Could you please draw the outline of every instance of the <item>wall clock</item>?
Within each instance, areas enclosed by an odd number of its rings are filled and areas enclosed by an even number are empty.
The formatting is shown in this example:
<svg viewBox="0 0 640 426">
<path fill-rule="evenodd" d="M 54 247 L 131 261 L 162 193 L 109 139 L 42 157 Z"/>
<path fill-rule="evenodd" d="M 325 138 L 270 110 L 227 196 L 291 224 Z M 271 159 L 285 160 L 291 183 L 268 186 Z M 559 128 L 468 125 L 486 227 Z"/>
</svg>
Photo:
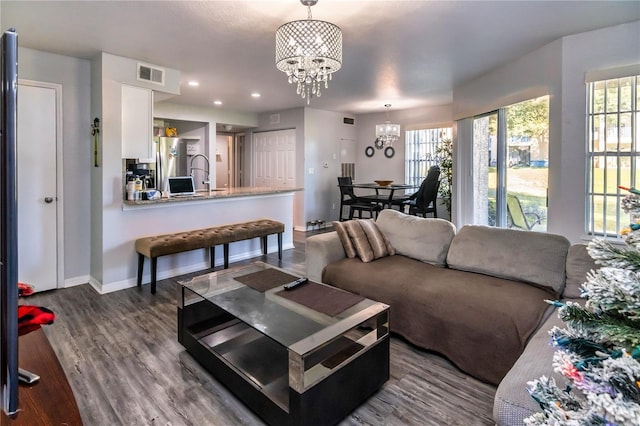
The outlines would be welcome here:
<svg viewBox="0 0 640 426">
<path fill-rule="evenodd" d="M 368 157 L 372 157 L 374 155 L 375 151 L 373 147 L 371 146 L 367 146 L 365 150 L 365 155 Z"/>
<path fill-rule="evenodd" d="M 387 147 L 386 149 L 385 147 L 384 153 L 385 157 L 390 158 L 394 157 L 395 151 L 393 147 Z"/>
</svg>

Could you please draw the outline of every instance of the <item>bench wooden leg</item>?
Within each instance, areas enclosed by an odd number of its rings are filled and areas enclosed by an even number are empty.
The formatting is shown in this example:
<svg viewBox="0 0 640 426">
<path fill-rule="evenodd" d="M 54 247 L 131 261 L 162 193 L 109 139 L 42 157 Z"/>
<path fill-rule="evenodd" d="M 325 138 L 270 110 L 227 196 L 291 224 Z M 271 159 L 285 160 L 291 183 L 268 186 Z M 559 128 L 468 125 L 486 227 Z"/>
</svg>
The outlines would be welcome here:
<svg viewBox="0 0 640 426">
<path fill-rule="evenodd" d="M 157 257 L 153 257 L 152 259 L 151 257 L 151 294 L 155 294 L 156 292 L 156 288 L 157 268 Z"/>
<path fill-rule="evenodd" d="M 278 233 L 277 236 L 278 250 L 278 254 L 279 260 L 282 260 L 282 241 L 283 235 L 282 233 Z"/>
<path fill-rule="evenodd" d="M 137 286 L 141 288 L 142 284 L 142 280 L 144 261 L 145 257 L 144 255 L 139 253 L 138 256 L 138 260 L 137 281 Z"/>
<path fill-rule="evenodd" d="M 215 268 L 215 246 L 211 246 L 209 249 L 210 257 L 210 267 L 211 269 Z"/>
<path fill-rule="evenodd" d="M 263 255 L 265 255 L 267 254 L 267 250 L 268 244 L 267 235 L 261 237 L 262 249 Z"/>
<path fill-rule="evenodd" d="M 224 269 L 227 269 L 229 266 L 229 245 L 230 244 L 226 243 L 223 245 L 224 257 Z"/>
</svg>

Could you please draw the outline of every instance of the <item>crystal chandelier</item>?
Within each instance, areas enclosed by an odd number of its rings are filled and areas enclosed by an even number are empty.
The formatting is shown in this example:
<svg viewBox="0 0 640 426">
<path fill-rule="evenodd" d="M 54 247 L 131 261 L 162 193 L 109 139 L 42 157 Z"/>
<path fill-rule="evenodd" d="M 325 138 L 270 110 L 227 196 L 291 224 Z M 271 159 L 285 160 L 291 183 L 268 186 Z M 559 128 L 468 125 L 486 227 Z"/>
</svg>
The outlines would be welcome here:
<svg viewBox="0 0 640 426">
<path fill-rule="evenodd" d="M 308 19 L 300 20 L 289 22 L 279 27 L 276 33 L 276 67 L 287 75 L 290 84 L 297 84 L 297 93 L 309 103 L 312 96 L 321 97 L 321 85 L 326 89 L 333 73 L 339 70 L 342 65 L 342 33 L 339 27 L 329 22 L 312 19 L 311 8 L 319 0 L 299 0 L 304 5 L 308 7 Z"/>
<path fill-rule="evenodd" d="M 390 146 L 399 139 L 400 135 L 400 124 L 392 124 L 389 119 L 388 114 L 391 104 L 385 104 L 386 112 L 386 117 L 387 119 L 384 124 L 380 124 L 376 125 L 376 146 L 382 148 L 382 146 Z"/>
</svg>

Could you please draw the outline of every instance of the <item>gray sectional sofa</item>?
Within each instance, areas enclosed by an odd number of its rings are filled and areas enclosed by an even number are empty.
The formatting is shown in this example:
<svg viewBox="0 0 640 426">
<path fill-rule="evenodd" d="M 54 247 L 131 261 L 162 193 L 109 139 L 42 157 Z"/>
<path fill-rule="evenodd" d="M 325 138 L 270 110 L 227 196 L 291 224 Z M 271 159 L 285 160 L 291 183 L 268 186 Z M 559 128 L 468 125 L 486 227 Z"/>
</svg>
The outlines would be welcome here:
<svg viewBox="0 0 640 426">
<path fill-rule="evenodd" d="M 554 325 L 563 326 L 552 306 L 545 303 L 544 299 L 577 299 L 588 271 L 596 267 L 583 245 L 571 245 L 567 239 L 558 235 L 479 226 L 464 226 L 458 231 L 449 221 L 408 216 L 393 210 L 383 210 L 375 223 L 397 253 L 364 264 L 358 257 L 348 259 L 336 231 L 308 237 L 306 247 L 307 274 L 310 280 L 326 283 L 389 304 L 391 330 L 416 345 L 443 354 L 462 370 L 479 379 L 498 385 L 494 406 L 494 419 L 498 425 L 522 425 L 522 419 L 539 409 L 526 390 L 526 382 L 545 374 L 552 375 L 552 354 L 548 330 Z"/>
</svg>

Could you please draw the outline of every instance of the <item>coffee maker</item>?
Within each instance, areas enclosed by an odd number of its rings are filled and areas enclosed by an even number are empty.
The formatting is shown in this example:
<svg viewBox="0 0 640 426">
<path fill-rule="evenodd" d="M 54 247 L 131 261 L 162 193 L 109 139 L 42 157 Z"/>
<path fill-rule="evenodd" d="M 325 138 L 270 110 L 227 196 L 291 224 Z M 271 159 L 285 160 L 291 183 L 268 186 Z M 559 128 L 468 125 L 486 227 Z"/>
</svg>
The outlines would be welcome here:
<svg viewBox="0 0 640 426">
<path fill-rule="evenodd" d="M 142 180 L 143 184 L 143 189 L 151 189 L 155 188 L 155 174 L 153 170 L 149 169 L 147 163 L 142 163 L 128 162 L 127 167 L 127 176 L 129 180 L 129 178 Z"/>
</svg>

